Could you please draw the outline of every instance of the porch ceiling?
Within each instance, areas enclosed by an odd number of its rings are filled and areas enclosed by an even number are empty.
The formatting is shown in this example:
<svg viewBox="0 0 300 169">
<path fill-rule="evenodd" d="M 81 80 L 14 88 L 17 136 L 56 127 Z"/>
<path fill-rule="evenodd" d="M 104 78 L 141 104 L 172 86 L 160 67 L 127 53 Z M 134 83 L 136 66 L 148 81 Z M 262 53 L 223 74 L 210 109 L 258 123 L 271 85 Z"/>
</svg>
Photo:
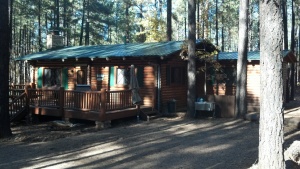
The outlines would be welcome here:
<svg viewBox="0 0 300 169">
<path fill-rule="evenodd" d="M 80 46 L 66 47 L 61 49 L 44 51 L 23 56 L 16 59 L 17 60 L 50 60 L 59 59 L 94 58 L 92 59 L 99 58 L 112 58 L 135 57 L 166 57 L 180 51 L 182 45 L 185 41 L 172 41 L 168 42 L 164 42 L 142 43 L 122 44 L 108 45 L 84 46 Z M 204 46 L 200 44 L 204 44 L 208 51 L 216 48 L 211 44 L 206 41 L 201 40 L 197 40 L 197 45 Z"/>
</svg>

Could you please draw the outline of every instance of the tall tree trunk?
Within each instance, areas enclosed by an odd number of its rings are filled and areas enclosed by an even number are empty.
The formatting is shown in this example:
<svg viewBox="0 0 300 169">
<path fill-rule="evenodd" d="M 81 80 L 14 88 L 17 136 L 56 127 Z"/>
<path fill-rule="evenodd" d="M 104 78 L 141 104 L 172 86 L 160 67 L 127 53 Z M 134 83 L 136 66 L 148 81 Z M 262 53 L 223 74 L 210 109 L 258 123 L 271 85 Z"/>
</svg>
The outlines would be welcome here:
<svg viewBox="0 0 300 169">
<path fill-rule="evenodd" d="M 223 25 L 221 29 L 222 36 L 221 39 L 222 39 L 221 42 L 222 43 L 221 46 L 221 51 L 224 51 L 225 44 L 224 43 L 224 12 L 222 12 L 222 25 Z M 222 0 L 222 5 L 224 5 L 224 0 Z"/>
<path fill-rule="evenodd" d="M 205 34 L 204 38 L 208 38 L 207 39 L 209 38 L 209 34 L 211 34 L 209 32 L 210 28 L 209 30 L 210 25 L 209 18 L 209 11 L 208 13 L 210 5 L 209 2 L 209 0 L 206 0 L 205 7 L 205 13 L 204 11 L 205 15 L 205 20 L 204 18 L 205 26 Z"/>
<path fill-rule="evenodd" d="M 126 6 L 125 9 L 126 7 L 125 11 L 126 23 L 125 38 L 125 43 L 129 43 L 130 41 L 130 29 L 129 14 L 129 9 L 131 5 L 129 3 L 131 2 L 126 2 Z"/>
<path fill-rule="evenodd" d="M 285 169 L 283 145 L 284 140 L 283 137 L 283 92 L 282 63 L 282 48 L 283 30 L 281 8 L 280 0 L 274 0 L 272 1 L 260 1 L 260 50 L 261 48 L 260 57 L 261 72 L 260 81 L 260 115 L 259 138 L 259 168 L 262 169 L 270 168 L 275 169 Z"/>
<path fill-rule="evenodd" d="M 167 0 L 167 41 L 172 41 L 172 0 Z"/>
<path fill-rule="evenodd" d="M 87 17 L 86 22 L 85 37 L 85 45 L 89 45 L 89 17 L 90 13 L 89 10 L 90 12 L 89 7 L 89 0 L 87 0 Z"/>
<path fill-rule="evenodd" d="M 247 51 L 248 43 L 248 16 L 249 0 L 240 0 L 239 19 L 239 34 L 238 51 L 237 72 L 236 94 L 236 106 L 235 113 L 236 117 L 243 117 L 247 112 L 247 55 L 248 49 Z"/>
<path fill-rule="evenodd" d="M 55 11 L 56 17 L 56 28 L 58 32 L 59 30 L 60 23 L 59 18 L 59 0 L 56 0 L 56 7 L 55 5 L 56 9 L 56 13 Z"/>
<path fill-rule="evenodd" d="M 185 14 L 184 19 L 184 38 L 187 39 L 187 19 L 186 15 L 187 11 L 187 7 L 186 4 L 187 4 L 185 1 L 185 6 L 184 11 L 185 9 L 185 13 L 184 16 Z"/>
<path fill-rule="evenodd" d="M 67 17 L 68 19 L 67 12 L 67 4 L 66 0 L 63 0 L 63 26 L 64 30 L 63 28 L 64 41 L 64 45 L 68 46 L 68 32 L 67 34 L 68 28 L 68 26 L 67 19 L 68 21 Z"/>
<path fill-rule="evenodd" d="M 42 47 L 41 32 L 41 14 L 42 16 L 41 9 L 41 0 L 39 0 L 38 3 L 38 12 L 39 10 L 38 15 L 38 51 L 41 52 L 42 51 Z"/>
<path fill-rule="evenodd" d="M 286 0 L 281 0 L 282 8 L 283 24 L 284 36 L 283 40 L 284 40 L 283 44 L 284 46 L 284 50 L 288 50 L 288 32 L 287 17 L 287 11 Z"/>
<path fill-rule="evenodd" d="M 294 0 L 292 0 L 292 14 L 291 18 L 292 17 L 291 34 L 291 49 L 289 50 L 295 51 L 295 19 L 294 4 Z M 290 98 L 290 100 L 294 100 L 295 86 L 295 64 L 293 63 L 291 63 L 290 78 L 291 91 L 289 100 Z"/>
<path fill-rule="evenodd" d="M 83 34 L 84 28 L 85 14 L 85 0 L 83 0 L 83 4 L 82 15 L 81 25 L 80 34 L 79 44 L 80 46 L 83 45 Z"/>
<path fill-rule="evenodd" d="M 8 79 L 9 81 L 9 60 L 10 56 L 9 49 L 10 38 L 9 17 L 9 6 L 8 1 L 2 1 L 0 4 L 0 10 L 1 12 L 0 19 L 1 17 L 0 28 L 0 75 L 2 83 L 0 83 L 0 138 L 7 137 L 11 136 L 12 134 L 10 127 L 9 108 L 9 93 L 8 95 L 9 87 Z"/>
<path fill-rule="evenodd" d="M 218 46 L 218 0 L 215 0 L 216 5 L 215 3 L 216 7 L 215 5 L 216 11 L 216 15 L 215 13 L 216 20 L 215 22 L 216 26 L 215 24 L 216 28 L 216 35 L 215 36 L 216 46 Z"/>
<path fill-rule="evenodd" d="M 187 66 L 188 80 L 187 99 L 187 114 L 191 117 L 193 117 L 195 109 L 196 91 L 196 65 L 195 48 L 196 34 L 196 29 L 195 10 L 196 12 L 195 4 L 195 0 L 188 0 L 188 26 L 189 30 L 188 39 L 188 62 Z"/>
<path fill-rule="evenodd" d="M 197 0 L 197 19 L 196 26 L 197 32 L 196 30 L 197 34 L 197 39 L 200 39 L 200 0 Z"/>
</svg>

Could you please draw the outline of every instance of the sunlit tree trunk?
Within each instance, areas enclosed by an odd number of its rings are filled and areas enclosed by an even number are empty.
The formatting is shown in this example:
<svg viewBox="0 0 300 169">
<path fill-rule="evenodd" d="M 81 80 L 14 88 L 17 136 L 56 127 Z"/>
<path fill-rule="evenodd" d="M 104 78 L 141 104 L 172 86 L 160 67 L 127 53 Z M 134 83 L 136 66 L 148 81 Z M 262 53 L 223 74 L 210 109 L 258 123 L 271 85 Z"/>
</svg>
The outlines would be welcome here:
<svg viewBox="0 0 300 169">
<path fill-rule="evenodd" d="M 196 66 L 195 51 L 196 29 L 195 10 L 196 12 L 195 4 L 195 0 L 188 0 L 188 27 L 189 31 L 188 38 L 188 62 L 187 66 L 188 80 L 187 102 L 188 107 L 187 108 L 187 113 L 191 118 L 194 114 L 195 109 L 196 91 Z"/>
<path fill-rule="evenodd" d="M 239 19 L 239 33 L 238 54 L 237 69 L 237 73 L 236 94 L 236 110 L 235 108 L 236 114 L 235 112 L 236 117 L 240 117 L 246 114 L 247 112 L 247 55 L 248 49 L 247 51 L 248 43 L 248 16 L 249 0 L 240 0 Z"/>
<path fill-rule="evenodd" d="M 8 79 L 9 81 L 9 56 L 10 58 L 9 49 L 10 38 L 9 17 L 9 12 L 8 1 L 2 1 L 0 4 L 0 14 L 1 12 L 0 18 L 1 22 L 0 23 L 0 72 L 1 81 L 0 86 L 0 138 L 7 137 L 11 136 L 12 134 L 10 127 L 9 108 L 9 100 L 8 96 L 9 86 Z"/>
<path fill-rule="evenodd" d="M 283 127 L 283 99 L 282 56 L 282 48 L 283 30 L 281 8 L 280 0 L 274 0 L 272 1 L 260 1 L 260 50 L 261 48 L 260 57 L 261 76 L 260 79 L 260 110 L 259 143 L 259 154 L 258 165 L 260 169 L 272 168 L 273 169 L 284 169 L 285 167 L 283 151 L 284 136 Z"/>
</svg>

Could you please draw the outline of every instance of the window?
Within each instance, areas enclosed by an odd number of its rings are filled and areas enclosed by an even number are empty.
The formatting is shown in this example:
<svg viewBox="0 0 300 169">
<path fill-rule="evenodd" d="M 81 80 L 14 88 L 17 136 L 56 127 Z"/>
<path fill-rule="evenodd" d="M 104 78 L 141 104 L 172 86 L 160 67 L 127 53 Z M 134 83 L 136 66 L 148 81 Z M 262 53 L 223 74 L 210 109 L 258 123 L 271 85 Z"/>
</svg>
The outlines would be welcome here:
<svg viewBox="0 0 300 169">
<path fill-rule="evenodd" d="M 84 70 L 78 70 L 77 73 L 77 84 L 86 84 L 86 78 L 87 80 L 86 75 L 86 74 Z"/>
<path fill-rule="evenodd" d="M 44 81 L 43 86 L 47 87 L 56 86 L 61 86 L 61 69 L 53 68 L 45 68 L 44 71 Z"/>
<path fill-rule="evenodd" d="M 228 86 L 231 86 L 236 84 L 236 74 L 237 76 L 236 68 L 234 67 L 223 67 L 221 71 L 217 72 L 215 70 L 213 67 L 211 67 L 207 69 L 207 73 L 206 71 L 207 76 L 206 81 L 207 79 L 207 84 L 209 84 L 213 85 L 217 83 L 225 83 L 227 87 Z"/>
<path fill-rule="evenodd" d="M 166 81 L 167 79 L 167 85 L 176 84 L 185 84 L 186 80 L 186 71 L 185 67 L 175 67 L 167 66 L 167 68 L 166 72 L 167 76 Z"/>
<path fill-rule="evenodd" d="M 237 76 L 237 71 L 235 67 L 227 67 L 223 68 L 224 73 L 226 76 L 226 78 L 224 78 L 223 82 L 226 83 L 227 86 L 231 86 L 236 84 Z"/>
<path fill-rule="evenodd" d="M 130 81 L 130 69 L 124 68 L 117 68 L 116 75 L 116 84 L 119 85 L 129 85 Z"/>
<path fill-rule="evenodd" d="M 109 83 L 110 87 L 121 87 L 119 88 L 126 87 L 124 88 L 129 87 L 130 83 L 130 67 L 128 66 L 118 66 L 120 67 L 115 66 L 111 66 L 109 72 Z M 135 74 L 137 78 L 139 85 L 139 87 L 143 87 L 144 85 L 144 67 L 140 66 L 137 66 L 135 69 Z"/>
</svg>

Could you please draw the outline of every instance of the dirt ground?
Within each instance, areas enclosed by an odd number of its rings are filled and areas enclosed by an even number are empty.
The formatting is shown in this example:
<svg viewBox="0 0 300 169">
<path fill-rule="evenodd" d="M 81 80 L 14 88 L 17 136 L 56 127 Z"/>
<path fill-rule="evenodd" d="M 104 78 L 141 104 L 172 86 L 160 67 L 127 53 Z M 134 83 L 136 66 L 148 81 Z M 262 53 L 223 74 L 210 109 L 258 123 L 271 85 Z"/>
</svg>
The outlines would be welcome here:
<svg viewBox="0 0 300 169">
<path fill-rule="evenodd" d="M 136 118 L 131 118 L 113 121 L 111 128 L 100 130 L 96 130 L 93 123 L 86 121 L 71 121 L 78 126 L 64 129 L 51 128 L 50 121 L 58 119 L 41 119 L 40 123 L 32 125 L 26 125 L 26 123 L 12 124 L 13 137 L 5 139 L 0 139 L 0 168 L 115 168 L 128 168 L 132 169 L 137 168 L 185 168 L 241 169 L 250 167 L 257 160 L 258 154 L 258 130 L 259 126 L 258 122 L 252 122 L 240 119 L 222 118 L 208 118 L 186 119 L 182 117 L 184 112 L 180 112 L 172 117 L 163 117 L 151 120 L 150 122 L 141 121 L 137 122 Z M 297 95 L 296 99 L 288 104 L 284 114 L 286 119 L 300 118 L 300 97 Z M 285 149 L 295 140 L 300 140 L 300 131 L 292 124 L 290 123 L 285 125 Z"/>
</svg>

